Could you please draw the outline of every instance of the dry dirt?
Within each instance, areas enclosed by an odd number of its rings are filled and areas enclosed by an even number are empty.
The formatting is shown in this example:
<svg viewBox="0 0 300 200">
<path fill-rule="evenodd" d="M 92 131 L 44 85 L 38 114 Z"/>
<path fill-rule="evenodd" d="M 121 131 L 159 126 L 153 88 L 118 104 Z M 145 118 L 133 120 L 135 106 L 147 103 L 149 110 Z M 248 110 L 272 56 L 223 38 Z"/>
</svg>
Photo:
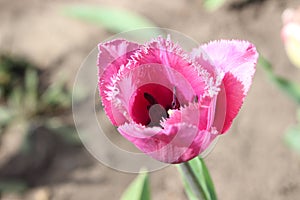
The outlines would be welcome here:
<svg viewBox="0 0 300 200">
<path fill-rule="evenodd" d="M 300 200 L 300 156 L 288 149 L 283 142 L 283 134 L 287 127 L 295 123 L 296 105 L 268 81 L 262 69 L 258 68 L 252 88 L 240 113 L 235 121 L 231 130 L 220 139 L 213 152 L 205 159 L 210 170 L 220 200 L 270 200 Z M 253 42 L 261 54 L 271 61 L 277 73 L 299 81 L 300 72 L 290 64 L 285 54 L 280 37 L 281 21 L 281 13 L 287 7 L 295 7 L 300 0 L 266 0 L 233 9 L 231 6 L 234 1 L 229 1 L 218 11 L 211 13 L 204 10 L 200 0 L 180 0 L 176 1 L 142 0 L 137 1 L 125 0 L 86 0 L 85 4 L 100 5 L 110 5 L 125 8 L 139 13 L 147 17 L 159 26 L 177 30 L 190 36 L 200 42 L 218 39 L 244 39 Z M 73 81 L 77 70 L 83 60 L 92 48 L 112 34 L 103 28 L 67 18 L 60 13 L 62 6 L 77 3 L 72 0 L 43 0 L 0 0 L 0 52 L 7 52 L 24 57 L 43 68 L 53 68 L 53 77 L 63 76 L 66 72 Z M 22 195 L 4 195 L 2 199 L 46 199 L 48 195 L 51 199 L 64 200 L 70 199 L 75 200 L 118 199 L 125 188 L 136 175 L 123 173 L 107 168 L 97 161 L 84 149 L 61 148 L 59 154 L 48 164 L 48 168 L 42 173 L 36 174 L 35 187 Z M 165 169 L 151 173 L 152 198 L 156 200 L 165 199 L 179 200 L 186 199 L 176 168 L 171 166 Z"/>
</svg>

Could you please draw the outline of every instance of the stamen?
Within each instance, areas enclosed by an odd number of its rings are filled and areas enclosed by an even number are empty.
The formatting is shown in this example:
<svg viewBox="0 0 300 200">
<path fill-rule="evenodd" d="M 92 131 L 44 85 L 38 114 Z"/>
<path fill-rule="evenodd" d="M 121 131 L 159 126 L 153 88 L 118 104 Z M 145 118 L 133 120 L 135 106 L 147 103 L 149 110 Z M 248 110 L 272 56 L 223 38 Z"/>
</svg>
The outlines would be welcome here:
<svg viewBox="0 0 300 200">
<path fill-rule="evenodd" d="M 172 103 L 171 106 L 172 104 L 172 109 L 173 109 L 177 107 L 176 94 L 176 86 L 174 86 L 173 89 L 173 96 Z"/>
<path fill-rule="evenodd" d="M 198 103 L 198 96 L 196 94 L 193 99 L 193 102 Z"/>
<path fill-rule="evenodd" d="M 144 94 L 144 98 L 150 103 L 150 105 L 158 104 L 154 97 L 150 94 L 145 92 Z"/>
</svg>

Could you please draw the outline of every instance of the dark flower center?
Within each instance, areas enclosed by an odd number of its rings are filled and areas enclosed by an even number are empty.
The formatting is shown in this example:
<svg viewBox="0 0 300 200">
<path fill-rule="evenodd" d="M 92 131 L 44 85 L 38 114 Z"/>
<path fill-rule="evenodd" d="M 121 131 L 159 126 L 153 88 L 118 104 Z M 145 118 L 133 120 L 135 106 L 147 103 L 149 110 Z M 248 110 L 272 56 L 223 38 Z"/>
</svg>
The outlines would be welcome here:
<svg viewBox="0 0 300 200">
<path fill-rule="evenodd" d="M 143 125 L 152 127 L 155 126 L 160 126 L 160 122 L 162 118 L 168 118 L 168 109 L 179 109 L 180 105 L 176 96 L 176 89 L 174 86 L 173 91 L 166 87 L 162 85 L 153 83 L 149 83 L 144 85 L 137 89 L 132 97 L 130 102 L 131 108 L 131 116 L 135 122 Z"/>
</svg>

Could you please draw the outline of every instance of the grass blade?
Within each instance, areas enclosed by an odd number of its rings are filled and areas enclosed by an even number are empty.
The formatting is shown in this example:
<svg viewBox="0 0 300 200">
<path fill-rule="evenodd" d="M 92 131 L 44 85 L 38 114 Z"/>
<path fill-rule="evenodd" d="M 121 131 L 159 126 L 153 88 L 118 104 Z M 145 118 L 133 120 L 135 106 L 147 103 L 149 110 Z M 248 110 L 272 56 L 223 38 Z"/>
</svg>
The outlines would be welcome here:
<svg viewBox="0 0 300 200">
<path fill-rule="evenodd" d="M 285 135 L 285 139 L 284 137 L 285 142 L 290 148 L 294 150 L 298 153 L 300 154 L 300 125 L 296 126 L 294 126 L 288 129 Z"/>
<path fill-rule="evenodd" d="M 69 16 L 89 22 L 102 26 L 103 26 L 109 30 L 115 32 L 120 32 L 132 29 L 142 28 L 147 27 L 151 27 L 156 26 L 152 22 L 144 17 L 135 13 L 123 9 L 119 9 L 110 7 L 98 7 L 86 6 L 82 6 L 76 5 L 78 6 L 69 6 L 64 9 L 64 13 Z"/>
<path fill-rule="evenodd" d="M 276 85 L 288 95 L 296 102 L 299 104 L 300 104 L 300 85 L 297 83 L 291 81 L 275 74 L 273 71 L 273 69 L 271 63 L 261 56 L 260 57 L 258 63 L 264 70 L 267 74 L 272 82 L 276 84 Z"/>
<path fill-rule="evenodd" d="M 205 9 L 209 11 L 214 11 L 221 7 L 225 2 L 225 0 L 204 0 L 203 4 Z"/>
</svg>

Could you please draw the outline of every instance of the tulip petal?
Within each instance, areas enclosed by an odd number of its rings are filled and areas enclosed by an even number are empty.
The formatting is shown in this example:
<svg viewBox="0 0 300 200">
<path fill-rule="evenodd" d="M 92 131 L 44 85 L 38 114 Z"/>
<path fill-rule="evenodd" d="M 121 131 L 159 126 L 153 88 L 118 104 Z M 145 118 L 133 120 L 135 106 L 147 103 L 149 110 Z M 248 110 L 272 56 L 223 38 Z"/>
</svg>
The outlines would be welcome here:
<svg viewBox="0 0 300 200">
<path fill-rule="evenodd" d="M 103 105 L 106 112 L 108 116 L 114 125 L 118 125 L 123 124 L 126 120 L 121 110 L 115 106 L 110 97 L 112 91 L 117 92 L 117 88 L 112 88 L 112 77 L 116 76 L 121 67 L 125 65 L 128 61 L 128 60 L 139 47 L 139 45 L 135 43 L 120 39 L 118 39 L 103 44 L 99 44 L 98 49 L 99 47 L 98 62 L 97 64 L 98 68 L 98 78 L 99 76 L 98 84 Z"/>
<path fill-rule="evenodd" d="M 113 40 L 106 43 L 100 43 L 98 46 L 99 52 L 98 57 L 98 61 L 97 65 L 99 70 L 99 74 L 100 78 L 103 78 L 103 74 L 106 70 L 110 71 L 111 75 L 111 76 L 117 73 L 120 68 L 121 64 L 126 64 L 131 55 L 139 48 L 139 44 L 122 39 L 115 39 L 117 40 Z"/>
<path fill-rule="evenodd" d="M 256 63 L 258 58 L 258 54 L 254 45 L 248 42 L 244 41 L 230 40 L 232 41 L 222 40 L 220 41 L 215 41 L 201 46 L 207 54 L 212 63 L 216 68 L 221 70 L 226 73 L 230 72 L 234 76 L 243 84 L 243 91 L 246 96 L 251 84 L 253 76 L 255 72 Z"/>
<path fill-rule="evenodd" d="M 159 64 L 165 67 L 165 71 L 166 77 L 173 85 L 177 85 L 181 91 L 186 90 L 178 83 L 178 79 L 174 75 L 174 71 L 180 74 L 185 81 L 190 83 L 191 86 L 197 95 L 203 95 L 205 91 L 205 82 L 203 77 L 199 76 L 197 71 L 192 64 L 187 58 L 188 55 L 184 52 L 178 44 L 173 43 L 169 37 L 165 39 L 161 37 L 158 37 L 147 44 L 136 54 L 132 58 L 132 62 L 125 68 L 124 73 L 128 73 L 128 71 L 132 70 L 137 67 L 149 64 Z"/>
<path fill-rule="evenodd" d="M 222 133 L 226 132 L 230 127 L 233 120 L 236 116 L 241 107 L 245 97 L 251 85 L 253 76 L 255 72 L 256 63 L 258 58 L 258 54 L 253 44 L 245 41 L 238 41 L 234 40 L 230 41 L 220 40 L 222 41 L 215 41 L 202 46 L 201 46 L 208 55 L 212 63 L 218 70 L 222 70 L 225 74 L 223 80 L 224 88 L 223 88 L 226 92 L 226 115 L 225 119 L 224 126 L 221 132 Z M 225 99 L 217 98 L 221 100 L 219 100 L 219 105 L 224 104 L 220 101 L 225 101 Z"/>
<path fill-rule="evenodd" d="M 222 127 L 221 133 L 225 133 L 230 127 L 233 121 L 233 120 L 237 115 L 243 103 L 245 96 L 244 92 L 243 91 L 243 86 L 242 82 L 238 80 L 235 76 L 230 73 L 226 73 L 226 74 L 223 80 L 224 86 L 224 91 L 220 92 L 218 99 L 216 110 L 216 116 L 215 123 L 218 119 L 218 115 L 219 116 L 223 115 L 218 113 L 224 113 L 224 110 L 226 110 L 225 122 L 223 117 L 221 122 L 224 122 L 223 129 Z M 223 94 L 225 93 L 226 98 L 221 98 L 222 92 Z M 226 106 L 226 108 L 223 107 Z M 219 124 L 220 126 L 220 121 Z"/>
<path fill-rule="evenodd" d="M 125 124 L 119 127 L 118 129 L 121 134 L 135 145 L 139 149 L 143 152 L 156 159 L 162 162 L 171 163 L 178 163 L 187 161 L 193 158 L 198 155 L 206 149 L 214 138 L 215 136 L 210 134 L 206 131 L 199 131 L 197 127 L 184 123 L 179 123 L 168 126 L 163 129 L 159 129 L 158 127 L 151 128 L 135 124 Z"/>
<path fill-rule="evenodd" d="M 215 127 L 212 127 L 214 119 L 215 113 L 214 115 L 215 109 L 215 103 L 214 99 L 211 99 L 207 98 L 206 100 L 201 102 L 202 103 L 190 103 L 189 105 L 181 107 L 178 111 L 178 109 L 172 110 L 169 111 L 170 116 L 161 123 L 163 127 L 169 126 L 180 123 L 190 124 L 190 125 L 198 127 L 198 130 L 202 130 L 201 131 L 205 130 L 212 133 L 212 134 L 216 134 L 215 129 Z"/>
<path fill-rule="evenodd" d="M 190 55 L 191 60 L 194 64 L 199 76 L 203 77 L 206 86 L 205 88 L 205 92 L 204 96 L 213 97 L 218 94 L 219 90 L 220 92 L 220 87 L 223 76 L 224 78 L 224 74 L 221 70 L 217 70 L 217 69 L 212 63 L 209 57 L 205 51 L 200 47 L 201 48 L 197 48 L 193 49 Z"/>
</svg>

